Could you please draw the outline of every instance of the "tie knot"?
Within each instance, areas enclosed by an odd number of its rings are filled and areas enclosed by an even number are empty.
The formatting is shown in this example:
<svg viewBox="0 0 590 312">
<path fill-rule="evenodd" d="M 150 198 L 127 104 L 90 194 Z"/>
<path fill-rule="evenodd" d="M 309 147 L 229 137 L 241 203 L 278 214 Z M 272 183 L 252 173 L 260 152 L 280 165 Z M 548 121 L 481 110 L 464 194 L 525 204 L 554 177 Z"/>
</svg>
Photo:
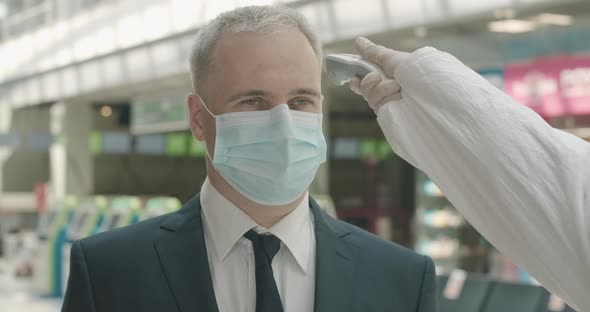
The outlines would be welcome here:
<svg viewBox="0 0 590 312">
<path fill-rule="evenodd" d="M 252 242 L 255 255 L 255 257 L 259 257 L 264 254 L 264 258 L 269 262 L 267 263 L 272 263 L 272 260 L 280 248 L 280 240 L 275 236 L 271 234 L 265 235 L 259 234 L 257 233 L 252 229 L 247 232 L 243 236 Z"/>
</svg>

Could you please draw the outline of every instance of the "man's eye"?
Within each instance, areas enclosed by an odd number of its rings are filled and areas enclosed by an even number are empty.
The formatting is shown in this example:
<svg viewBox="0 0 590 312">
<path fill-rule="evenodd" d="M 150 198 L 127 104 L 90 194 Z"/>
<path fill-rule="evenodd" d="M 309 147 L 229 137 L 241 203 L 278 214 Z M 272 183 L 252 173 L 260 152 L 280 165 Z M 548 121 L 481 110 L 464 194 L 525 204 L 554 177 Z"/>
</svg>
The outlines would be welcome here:
<svg viewBox="0 0 590 312">
<path fill-rule="evenodd" d="M 302 98 L 297 98 L 299 99 L 294 99 L 292 102 L 293 105 L 297 106 L 306 105 L 310 105 L 314 103 L 310 99 Z"/>
<path fill-rule="evenodd" d="M 240 104 L 251 105 L 256 105 L 260 104 L 260 100 L 256 99 L 248 99 L 241 101 Z"/>
</svg>

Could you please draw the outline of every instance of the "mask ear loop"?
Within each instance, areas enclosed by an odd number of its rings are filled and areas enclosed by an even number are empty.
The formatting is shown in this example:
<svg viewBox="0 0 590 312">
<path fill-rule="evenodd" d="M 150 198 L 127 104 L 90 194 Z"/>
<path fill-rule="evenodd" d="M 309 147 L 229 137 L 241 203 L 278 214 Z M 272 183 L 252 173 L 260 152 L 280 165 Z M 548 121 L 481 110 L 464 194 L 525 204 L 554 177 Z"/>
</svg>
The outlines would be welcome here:
<svg viewBox="0 0 590 312">
<path fill-rule="evenodd" d="M 208 107 L 208 105 L 206 105 L 204 100 L 198 95 L 197 95 L 201 101 L 202 105 L 205 109 L 212 117 L 216 118 L 216 114 L 215 116 Z"/>
<path fill-rule="evenodd" d="M 215 119 L 216 117 L 217 116 L 213 114 L 205 103 L 205 102 L 198 94 L 194 94 L 200 99 L 202 105 L 209 114 Z M 206 142 L 204 145 L 207 157 L 208 157 L 212 165 L 213 165 L 213 161 L 212 157 L 211 157 L 207 147 L 207 146 Z M 215 169 L 215 166 L 212 167 Z"/>
</svg>

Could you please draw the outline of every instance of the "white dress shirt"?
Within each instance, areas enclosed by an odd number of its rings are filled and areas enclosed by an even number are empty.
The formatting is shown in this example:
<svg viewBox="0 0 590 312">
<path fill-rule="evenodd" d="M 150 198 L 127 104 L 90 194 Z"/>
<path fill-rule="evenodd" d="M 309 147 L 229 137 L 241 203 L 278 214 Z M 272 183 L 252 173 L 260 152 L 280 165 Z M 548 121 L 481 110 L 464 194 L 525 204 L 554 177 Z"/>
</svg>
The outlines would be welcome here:
<svg viewBox="0 0 590 312">
<path fill-rule="evenodd" d="M 559 295 L 579 311 L 590 311 L 590 144 L 568 133 L 552 128 L 532 110 L 516 102 L 452 56 L 432 48 L 423 48 L 413 53 L 397 67 L 393 78 L 402 86 L 402 101 L 383 105 L 377 113 L 379 123 L 388 141 L 397 154 L 429 175 L 455 206 L 479 232 L 504 254 L 527 271 L 551 292 Z"/>
<path fill-rule="evenodd" d="M 200 198 L 203 218 L 205 239 L 211 275 L 217 303 L 220 312 L 254 312 L 256 307 L 255 261 L 252 243 L 242 235 L 253 228 L 259 233 L 271 233 L 281 240 L 281 247 L 272 262 L 274 276 L 285 312 L 312 312 L 314 305 L 315 283 L 315 265 L 316 245 L 314 227 L 307 194 L 299 206 L 288 215 L 269 229 L 258 226 L 250 217 L 219 193 L 207 179 L 202 186 Z"/>
</svg>

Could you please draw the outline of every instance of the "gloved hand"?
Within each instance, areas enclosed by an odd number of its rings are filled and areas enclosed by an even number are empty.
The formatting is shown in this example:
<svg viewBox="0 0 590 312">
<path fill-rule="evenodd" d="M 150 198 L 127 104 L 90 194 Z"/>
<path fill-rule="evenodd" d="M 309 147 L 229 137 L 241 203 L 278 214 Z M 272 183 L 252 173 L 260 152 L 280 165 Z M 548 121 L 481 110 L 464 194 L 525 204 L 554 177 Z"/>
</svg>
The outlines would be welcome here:
<svg viewBox="0 0 590 312">
<path fill-rule="evenodd" d="M 356 49 L 363 58 L 372 62 L 380 66 L 387 77 L 383 77 L 380 73 L 373 72 L 366 75 L 362 80 L 355 78 L 348 84 L 351 90 L 365 98 L 370 106 L 376 113 L 382 105 L 388 102 L 401 100 L 401 87 L 393 78 L 394 73 L 398 65 L 409 56 L 409 53 L 392 50 L 376 44 L 363 37 L 356 38 Z"/>
</svg>

